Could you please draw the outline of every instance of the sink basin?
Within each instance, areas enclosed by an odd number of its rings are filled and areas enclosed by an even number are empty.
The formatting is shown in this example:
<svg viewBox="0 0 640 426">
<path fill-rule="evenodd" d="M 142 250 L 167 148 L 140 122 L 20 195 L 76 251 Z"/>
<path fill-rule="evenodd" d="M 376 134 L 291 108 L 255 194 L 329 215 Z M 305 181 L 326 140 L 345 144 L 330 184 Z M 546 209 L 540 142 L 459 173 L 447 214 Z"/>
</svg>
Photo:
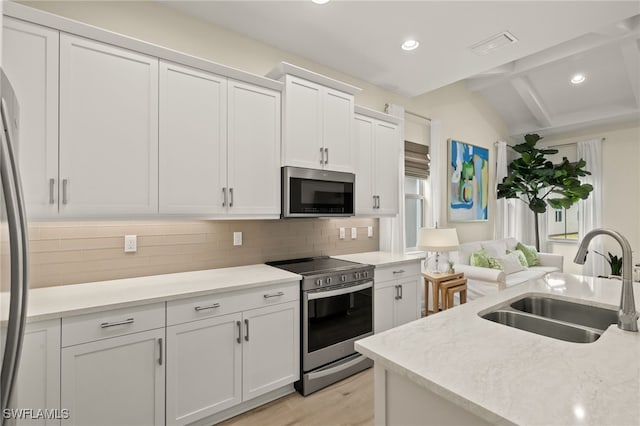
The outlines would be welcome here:
<svg viewBox="0 0 640 426">
<path fill-rule="evenodd" d="M 566 341 L 578 343 L 591 343 L 597 340 L 601 334 L 596 331 L 548 320 L 543 318 L 511 311 L 499 310 L 483 314 L 482 318 L 501 324 L 537 334 Z"/>
<path fill-rule="evenodd" d="M 542 317 L 601 330 L 606 330 L 612 324 L 616 324 L 618 320 L 618 314 L 616 310 L 602 308 L 546 297 L 532 296 L 523 298 L 514 302 L 510 305 L 513 309 Z"/>
</svg>

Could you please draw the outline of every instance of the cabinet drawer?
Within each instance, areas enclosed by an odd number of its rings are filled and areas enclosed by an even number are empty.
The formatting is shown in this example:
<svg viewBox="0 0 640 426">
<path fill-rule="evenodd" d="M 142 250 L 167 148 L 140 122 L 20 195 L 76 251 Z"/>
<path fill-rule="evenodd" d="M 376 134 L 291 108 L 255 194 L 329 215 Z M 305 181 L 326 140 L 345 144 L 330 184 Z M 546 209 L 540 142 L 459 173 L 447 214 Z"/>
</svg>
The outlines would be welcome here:
<svg viewBox="0 0 640 426">
<path fill-rule="evenodd" d="M 143 331 L 165 327 L 165 303 L 160 303 L 101 312 L 62 319 L 62 346 L 64 347 Z"/>
<path fill-rule="evenodd" d="M 420 275 L 420 263 L 419 259 L 415 261 L 410 263 L 405 263 L 391 266 L 387 266 L 375 269 L 375 281 L 380 282 L 408 277 L 418 275 Z"/>
<path fill-rule="evenodd" d="M 283 283 L 270 286 L 241 291 L 223 293 L 167 302 L 167 324 L 172 325 L 218 316 L 290 301 L 299 300 L 300 285 L 298 281 L 288 283 Z"/>
</svg>

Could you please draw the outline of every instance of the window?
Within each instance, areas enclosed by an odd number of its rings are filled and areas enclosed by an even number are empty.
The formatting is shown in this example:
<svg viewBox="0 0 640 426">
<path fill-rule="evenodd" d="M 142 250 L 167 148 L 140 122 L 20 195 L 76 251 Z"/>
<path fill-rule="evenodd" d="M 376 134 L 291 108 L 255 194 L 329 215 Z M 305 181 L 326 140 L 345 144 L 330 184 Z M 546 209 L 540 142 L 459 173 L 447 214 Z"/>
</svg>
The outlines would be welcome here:
<svg viewBox="0 0 640 426">
<path fill-rule="evenodd" d="M 418 230 L 424 226 L 425 207 L 425 193 L 426 179 L 405 176 L 405 223 L 406 245 L 408 251 L 417 250 L 417 240 Z"/>
<path fill-rule="evenodd" d="M 576 203 L 568 209 L 557 209 L 547 208 L 547 239 L 552 242 L 565 241 L 572 241 L 577 242 L 578 238 L 578 226 L 579 222 L 578 211 L 578 204 Z M 576 144 L 570 144 L 554 148 L 560 152 L 554 155 L 548 157 L 554 163 L 560 163 L 565 156 L 571 162 L 577 161 L 577 148 Z"/>
</svg>

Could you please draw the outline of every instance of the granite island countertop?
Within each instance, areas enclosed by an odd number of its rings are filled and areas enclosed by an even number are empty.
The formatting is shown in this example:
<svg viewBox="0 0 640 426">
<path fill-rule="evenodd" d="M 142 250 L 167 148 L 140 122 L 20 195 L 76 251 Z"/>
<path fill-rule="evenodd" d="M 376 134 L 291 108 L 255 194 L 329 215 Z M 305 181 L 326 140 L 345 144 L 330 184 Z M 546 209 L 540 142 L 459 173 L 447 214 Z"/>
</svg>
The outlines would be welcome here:
<svg viewBox="0 0 640 426">
<path fill-rule="evenodd" d="M 640 333 L 624 332 L 612 324 L 596 342 L 585 344 L 567 342 L 527 332 L 483 319 L 479 315 L 504 302 L 518 299 L 527 294 L 545 295 L 602 307 L 617 308 L 620 299 L 621 281 L 552 273 L 544 279 L 539 279 L 418 320 L 356 342 L 356 350 L 373 359 L 375 363 L 460 406 L 491 423 L 512 423 L 526 425 L 640 425 Z M 634 284 L 636 306 L 640 306 L 640 285 Z"/>
</svg>

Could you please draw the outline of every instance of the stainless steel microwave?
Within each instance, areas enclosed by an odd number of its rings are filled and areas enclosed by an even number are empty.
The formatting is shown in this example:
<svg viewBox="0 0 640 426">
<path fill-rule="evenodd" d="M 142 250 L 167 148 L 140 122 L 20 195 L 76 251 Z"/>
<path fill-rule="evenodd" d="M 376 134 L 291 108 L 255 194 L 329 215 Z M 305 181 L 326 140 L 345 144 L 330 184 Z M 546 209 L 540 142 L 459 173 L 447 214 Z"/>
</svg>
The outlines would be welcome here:
<svg viewBox="0 0 640 426">
<path fill-rule="evenodd" d="M 345 217 L 354 215 L 354 198 L 355 174 L 349 173 L 293 167 L 282 167 L 282 217 Z"/>
</svg>

